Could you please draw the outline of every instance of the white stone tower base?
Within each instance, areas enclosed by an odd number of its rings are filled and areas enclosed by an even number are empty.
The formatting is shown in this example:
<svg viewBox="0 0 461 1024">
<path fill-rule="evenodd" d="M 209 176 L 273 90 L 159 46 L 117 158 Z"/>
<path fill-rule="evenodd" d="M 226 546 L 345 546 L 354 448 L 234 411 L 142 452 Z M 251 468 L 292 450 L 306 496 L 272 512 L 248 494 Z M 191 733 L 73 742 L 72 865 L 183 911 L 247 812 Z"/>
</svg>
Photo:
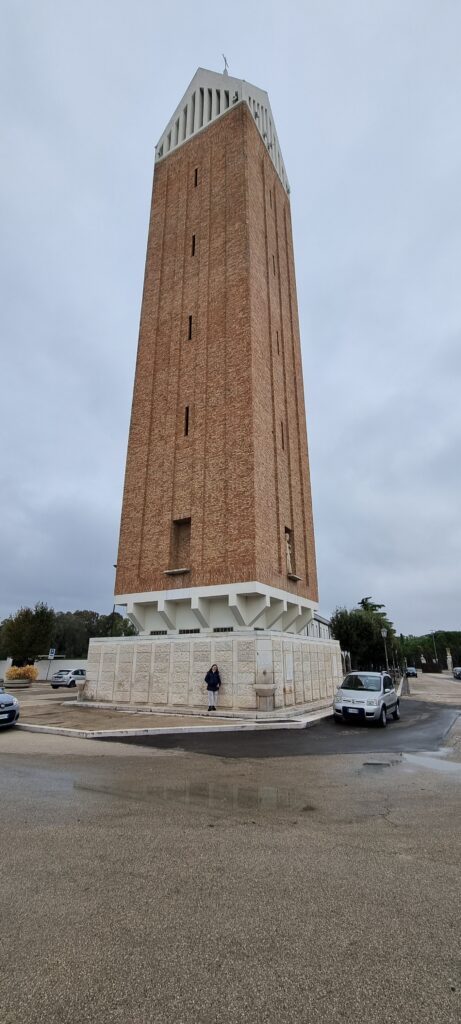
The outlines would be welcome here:
<svg viewBox="0 0 461 1024">
<path fill-rule="evenodd" d="M 105 702 L 122 706 L 175 711 L 202 712 L 207 710 L 206 672 L 214 662 L 218 665 L 222 682 L 218 700 L 218 709 L 229 714 L 240 714 L 245 717 L 288 715 L 330 706 L 335 691 L 342 681 L 342 672 L 340 648 L 337 641 L 266 630 L 251 632 L 245 631 L 220 634 L 149 636 L 95 639 L 90 641 L 87 670 L 87 681 L 82 696 L 85 701 Z"/>
</svg>

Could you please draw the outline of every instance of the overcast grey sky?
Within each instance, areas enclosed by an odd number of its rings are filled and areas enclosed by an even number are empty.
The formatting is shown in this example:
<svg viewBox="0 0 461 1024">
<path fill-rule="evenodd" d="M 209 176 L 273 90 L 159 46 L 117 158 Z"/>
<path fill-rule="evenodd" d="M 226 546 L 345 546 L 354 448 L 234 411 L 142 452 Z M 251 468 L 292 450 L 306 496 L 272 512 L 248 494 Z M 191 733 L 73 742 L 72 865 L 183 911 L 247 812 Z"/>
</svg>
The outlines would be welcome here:
<svg viewBox="0 0 461 1024">
<path fill-rule="evenodd" d="M 291 188 L 317 544 L 321 610 L 328 615 L 337 604 L 351 605 L 368 593 L 385 604 L 399 631 L 417 633 L 437 628 L 461 629 L 461 199 L 461 5 L 458 0 L 292 0 L 220 4 L 125 0 L 3 0 L 0 38 L 1 130 L 1 317 L 0 618 L 41 598 L 57 608 L 110 610 L 137 338 L 155 144 L 198 66 L 222 70 L 222 51 L 229 57 L 230 73 L 268 90 Z"/>
</svg>

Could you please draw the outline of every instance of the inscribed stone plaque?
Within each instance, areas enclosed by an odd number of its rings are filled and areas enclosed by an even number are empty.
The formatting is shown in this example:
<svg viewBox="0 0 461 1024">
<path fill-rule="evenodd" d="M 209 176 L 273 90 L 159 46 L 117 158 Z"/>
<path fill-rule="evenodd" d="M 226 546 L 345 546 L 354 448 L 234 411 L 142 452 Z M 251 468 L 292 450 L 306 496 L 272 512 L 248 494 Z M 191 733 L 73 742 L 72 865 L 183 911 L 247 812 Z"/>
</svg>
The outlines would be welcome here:
<svg viewBox="0 0 461 1024">
<path fill-rule="evenodd" d="M 254 662 L 255 650 L 255 645 L 254 641 L 238 641 L 237 646 L 237 653 L 238 661 L 249 662 Z"/>
</svg>

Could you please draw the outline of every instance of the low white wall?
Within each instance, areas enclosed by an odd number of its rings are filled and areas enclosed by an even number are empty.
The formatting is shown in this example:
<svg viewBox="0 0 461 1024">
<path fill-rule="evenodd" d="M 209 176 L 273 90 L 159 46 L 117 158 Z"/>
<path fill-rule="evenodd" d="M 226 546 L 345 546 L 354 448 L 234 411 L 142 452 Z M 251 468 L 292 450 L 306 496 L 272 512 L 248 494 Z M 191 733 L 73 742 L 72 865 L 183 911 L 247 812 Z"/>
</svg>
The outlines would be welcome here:
<svg viewBox="0 0 461 1024">
<path fill-rule="evenodd" d="M 297 711 L 307 707 L 313 708 L 331 705 L 334 692 L 343 679 L 339 642 L 265 631 L 253 633 L 243 631 L 225 635 L 108 638 L 90 640 L 84 699 L 136 705 L 207 708 L 207 695 L 204 677 L 213 662 L 218 665 L 222 682 L 218 702 L 219 708 L 245 711 L 270 710 L 268 703 L 261 704 L 261 692 L 270 688 L 272 709 Z"/>
<path fill-rule="evenodd" d="M 52 675 L 60 669 L 68 669 L 87 668 L 87 659 L 55 659 L 50 662 L 47 659 L 43 660 L 35 661 L 35 666 L 38 670 L 38 680 L 45 680 L 48 672 L 48 680 L 51 679 Z M 6 670 L 12 665 L 12 658 L 6 660 L 0 661 L 0 681 L 5 680 L 5 676 Z"/>
<path fill-rule="evenodd" d="M 10 667 L 12 663 L 12 659 L 10 658 L 11 659 L 1 660 L 0 663 L 0 682 L 4 681 L 5 678 L 5 674 L 6 670 Z"/>
<path fill-rule="evenodd" d="M 87 669 L 87 659 L 55 659 L 50 662 L 47 660 L 40 660 L 35 662 L 35 666 L 38 670 L 39 674 L 39 680 L 45 680 L 48 672 L 48 680 L 50 680 L 53 674 L 54 674 L 61 669 Z"/>
</svg>

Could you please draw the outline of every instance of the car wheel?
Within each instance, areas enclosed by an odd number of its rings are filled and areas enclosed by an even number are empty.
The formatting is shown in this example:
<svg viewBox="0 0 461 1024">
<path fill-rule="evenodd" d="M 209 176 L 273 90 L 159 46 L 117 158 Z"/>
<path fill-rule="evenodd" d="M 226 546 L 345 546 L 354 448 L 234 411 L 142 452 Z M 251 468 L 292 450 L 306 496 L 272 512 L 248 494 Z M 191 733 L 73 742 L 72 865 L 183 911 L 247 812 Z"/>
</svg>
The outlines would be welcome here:
<svg viewBox="0 0 461 1024">
<path fill-rule="evenodd" d="M 51 688 L 56 689 L 58 688 L 58 686 L 54 684 L 51 684 Z"/>
<path fill-rule="evenodd" d="M 383 705 L 381 709 L 379 721 L 379 726 L 383 728 L 387 726 L 387 718 L 386 709 L 384 705 Z"/>
<path fill-rule="evenodd" d="M 400 708 L 398 702 L 392 714 L 394 721 L 396 721 L 400 720 Z"/>
</svg>

